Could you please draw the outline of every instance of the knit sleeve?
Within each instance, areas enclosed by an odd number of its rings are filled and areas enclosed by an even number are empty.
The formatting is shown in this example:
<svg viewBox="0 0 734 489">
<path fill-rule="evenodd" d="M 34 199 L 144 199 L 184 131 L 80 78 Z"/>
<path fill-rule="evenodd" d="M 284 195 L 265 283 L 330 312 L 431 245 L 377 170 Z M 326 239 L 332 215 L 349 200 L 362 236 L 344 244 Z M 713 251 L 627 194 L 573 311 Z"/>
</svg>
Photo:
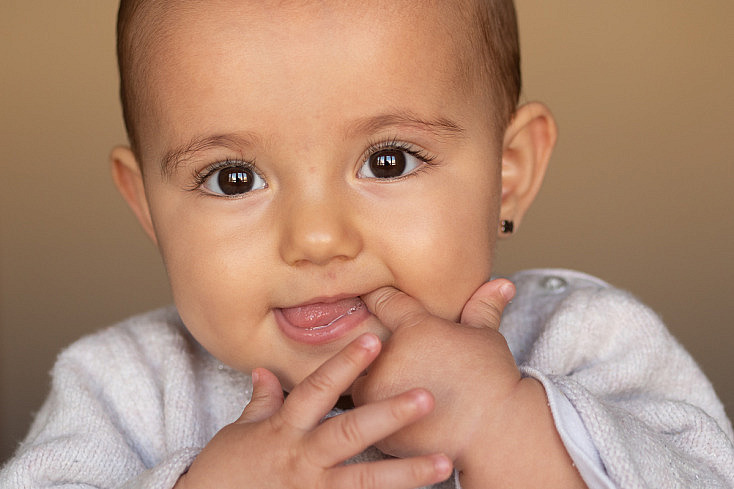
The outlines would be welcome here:
<svg viewBox="0 0 734 489">
<path fill-rule="evenodd" d="M 546 314 L 534 316 L 519 312 L 509 321 L 517 326 L 520 317 L 531 318 L 537 325 L 531 339 L 527 337 L 518 354 L 521 368 L 544 382 L 550 382 L 563 393 L 578 413 L 590 435 L 611 480 L 620 488 L 734 488 L 734 449 L 731 425 L 710 383 L 693 360 L 670 334 L 656 315 L 629 294 L 595 281 L 579 287 L 569 286 L 557 301 L 546 302 Z M 573 283 L 577 277 L 561 278 L 562 284 Z"/>
<path fill-rule="evenodd" d="M 208 435 L 202 432 L 194 404 L 196 397 L 193 369 L 186 343 L 173 329 L 163 324 L 133 322 L 81 340 L 61 354 L 52 372 L 52 388 L 49 396 L 35 418 L 29 434 L 16 453 L 0 473 L 0 487 L 8 489 L 52 488 L 90 488 L 167 489 L 173 487 L 204 445 Z"/>
</svg>

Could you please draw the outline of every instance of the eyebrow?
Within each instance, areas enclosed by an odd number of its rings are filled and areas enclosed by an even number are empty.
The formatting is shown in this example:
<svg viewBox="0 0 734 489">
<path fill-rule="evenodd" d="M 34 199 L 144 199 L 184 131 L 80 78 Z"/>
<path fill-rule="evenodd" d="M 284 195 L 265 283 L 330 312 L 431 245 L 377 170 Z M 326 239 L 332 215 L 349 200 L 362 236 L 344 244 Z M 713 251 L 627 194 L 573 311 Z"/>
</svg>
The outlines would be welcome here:
<svg viewBox="0 0 734 489">
<path fill-rule="evenodd" d="M 165 178 L 169 178 L 182 164 L 194 157 L 199 153 L 215 148 L 225 148 L 236 151 L 244 147 L 254 145 L 258 139 L 256 135 L 249 133 L 233 133 L 229 134 L 217 134 L 193 138 L 190 142 L 166 152 L 160 161 L 160 167 L 161 173 Z"/>
<path fill-rule="evenodd" d="M 410 112 L 402 111 L 397 111 L 391 113 L 360 119 L 350 125 L 347 132 L 349 134 L 371 134 L 390 127 L 398 126 L 407 127 L 424 131 L 431 133 L 435 137 L 442 139 L 450 139 L 462 137 L 465 131 L 458 123 L 443 117 L 439 117 L 432 119 L 423 119 Z"/>
<path fill-rule="evenodd" d="M 428 132 L 440 140 L 461 138 L 465 131 L 459 124 L 444 117 L 439 117 L 432 119 L 423 119 L 409 112 L 401 111 L 360 119 L 350 123 L 347 129 L 347 135 L 353 135 L 372 134 L 385 129 L 396 126 L 407 127 Z M 190 142 L 166 152 L 160 161 L 160 168 L 162 176 L 169 178 L 183 164 L 200 153 L 215 148 L 226 148 L 232 150 L 239 150 L 243 147 L 250 147 L 256 144 L 259 140 L 258 136 L 252 133 L 240 133 L 218 134 L 192 138 Z"/>
</svg>

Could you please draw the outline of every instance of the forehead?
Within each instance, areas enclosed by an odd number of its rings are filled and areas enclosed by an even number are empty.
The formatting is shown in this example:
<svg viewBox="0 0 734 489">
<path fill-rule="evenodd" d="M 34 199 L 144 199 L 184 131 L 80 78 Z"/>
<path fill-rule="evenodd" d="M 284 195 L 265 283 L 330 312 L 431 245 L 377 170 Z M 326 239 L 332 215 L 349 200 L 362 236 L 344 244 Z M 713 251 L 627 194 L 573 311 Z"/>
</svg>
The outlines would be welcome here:
<svg viewBox="0 0 734 489">
<path fill-rule="evenodd" d="M 193 32 L 215 31 L 246 26 L 254 27 L 252 35 L 263 34 L 267 25 L 271 26 L 269 34 L 289 33 L 310 22 L 309 28 L 324 33 L 352 26 L 358 29 L 357 22 L 373 23 L 371 28 L 378 29 L 382 24 L 395 25 L 401 22 L 401 30 L 430 29 L 435 34 L 433 44 L 457 43 L 476 35 L 476 19 L 472 1 L 460 0 L 372 0 L 368 1 L 342 0 L 336 1 L 254 0 L 191 0 L 184 2 L 173 0 L 160 0 L 150 1 L 138 0 L 130 10 L 134 12 L 129 23 L 135 25 L 130 29 L 142 42 L 134 42 L 133 55 L 139 61 L 161 52 L 160 45 L 171 41 L 177 43 L 179 47 L 198 42 L 196 36 L 189 36 Z M 250 29 L 238 29 L 237 36 L 248 36 Z M 457 54 L 467 54 L 466 46 L 462 45 Z"/>
<path fill-rule="evenodd" d="M 240 96 L 263 102 L 266 97 L 275 112 L 292 105 L 302 106 L 319 93 L 318 104 L 345 104 L 357 101 L 374 102 L 370 97 L 383 97 L 384 106 L 400 106 L 403 91 L 420 91 L 438 105 L 446 105 L 467 91 L 466 57 L 472 56 L 465 40 L 469 29 L 445 2 L 422 2 L 393 0 L 389 2 L 250 2 L 221 0 L 204 2 L 173 2 L 173 7 L 149 11 L 142 23 L 150 24 L 148 48 L 139 68 L 146 85 L 148 121 L 141 134 L 170 127 L 192 115 L 191 107 L 215 93 L 230 89 L 234 111 L 243 108 L 236 100 Z M 217 122 L 201 120 L 199 113 L 196 123 L 213 124 Z M 256 94 L 264 89 L 263 80 L 268 80 L 262 98 Z M 371 93 L 364 92 L 365 85 L 374 88 Z"/>
<path fill-rule="evenodd" d="M 349 42 L 362 34 L 378 36 L 387 31 L 396 38 L 422 37 L 421 47 L 425 49 L 451 49 L 454 56 L 462 60 L 471 58 L 475 62 L 473 49 L 469 49 L 468 39 L 476 34 L 475 18 L 466 12 L 471 9 L 462 1 L 400 0 L 372 0 L 367 2 L 350 0 L 329 1 L 217 0 L 193 0 L 185 2 L 163 0 L 156 2 L 144 2 L 136 21 L 139 26 L 136 30 L 143 42 L 137 44 L 141 51 L 136 57 L 141 61 L 157 57 L 164 62 L 172 52 L 194 51 L 198 44 L 203 51 L 209 47 L 204 41 L 231 39 L 249 40 L 253 50 L 270 48 L 274 41 L 298 39 L 311 45 L 318 45 L 318 39 L 340 38 L 343 52 L 350 47 Z"/>
</svg>

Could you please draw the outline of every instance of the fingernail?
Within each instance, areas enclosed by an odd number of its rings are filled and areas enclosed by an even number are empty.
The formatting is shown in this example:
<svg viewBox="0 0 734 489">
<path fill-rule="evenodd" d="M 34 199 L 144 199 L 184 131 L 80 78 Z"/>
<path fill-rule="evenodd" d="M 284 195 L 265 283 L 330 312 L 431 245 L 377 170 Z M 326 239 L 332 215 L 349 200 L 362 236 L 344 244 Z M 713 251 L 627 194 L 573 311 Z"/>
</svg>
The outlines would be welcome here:
<svg viewBox="0 0 734 489">
<path fill-rule="evenodd" d="M 258 383 L 259 381 L 259 374 L 256 369 L 251 372 L 251 377 L 252 383 L 253 385 Z"/>
<path fill-rule="evenodd" d="M 435 471 L 439 474 L 443 476 L 448 477 L 448 476 L 452 470 L 452 466 L 450 461 L 448 460 L 446 456 L 442 455 L 435 455 L 433 458 L 433 463 Z"/>
<path fill-rule="evenodd" d="M 373 350 L 377 347 L 379 343 L 379 339 L 375 336 L 371 334 L 363 334 L 359 339 L 359 345 L 368 350 Z"/>
<path fill-rule="evenodd" d="M 412 404 L 417 410 L 424 407 L 431 402 L 431 395 L 426 390 L 422 389 L 414 389 L 408 393 Z"/>
<path fill-rule="evenodd" d="M 515 288 L 513 284 L 509 283 L 504 283 L 504 284 L 500 286 L 500 292 L 504 299 L 509 302 L 510 301 L 514 298 L 515 292 Z"/>
</svg>

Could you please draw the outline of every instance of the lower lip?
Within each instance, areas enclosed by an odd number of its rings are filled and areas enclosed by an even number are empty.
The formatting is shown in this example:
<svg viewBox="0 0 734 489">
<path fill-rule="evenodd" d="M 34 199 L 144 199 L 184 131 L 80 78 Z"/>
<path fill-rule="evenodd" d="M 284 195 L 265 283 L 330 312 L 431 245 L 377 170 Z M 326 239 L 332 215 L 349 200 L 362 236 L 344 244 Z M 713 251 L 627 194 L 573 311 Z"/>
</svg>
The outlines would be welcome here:
<svg viewBox="0 0 734 489">
<path fill-rule="evenodd" d="M 329 343 L 337 340 L 343 337 L 350 331 L 357 327 L 368 318 L 371 314 L 367 308 L 363 306 L 357 310 L 351 313 L 343 315 L 333 320 L 329 324 L 310 328 L 304 328 L 293 325 L 285 316 L 280 309 L 276 309 L 274 313 L 277 323 L 283 333 L 290 339 L 300 343 L 311 345 L 319 345 Z"/>
</svg>

